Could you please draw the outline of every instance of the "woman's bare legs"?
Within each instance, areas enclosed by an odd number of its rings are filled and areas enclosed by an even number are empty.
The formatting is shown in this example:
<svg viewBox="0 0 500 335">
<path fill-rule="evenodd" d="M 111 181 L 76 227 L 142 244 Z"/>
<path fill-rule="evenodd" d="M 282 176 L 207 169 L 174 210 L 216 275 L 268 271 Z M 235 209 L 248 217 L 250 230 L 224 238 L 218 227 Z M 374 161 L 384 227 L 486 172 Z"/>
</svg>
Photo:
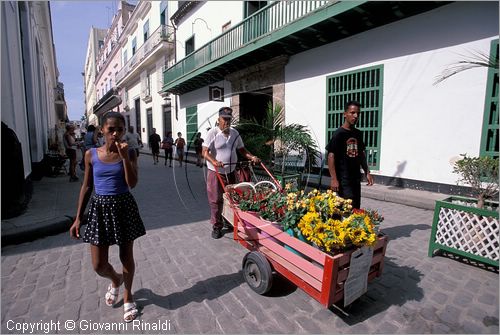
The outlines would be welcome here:
<svg viewBox="0 0 500 335">
<path fill-rule="evenodd" d="M 133 248 L 134 240 L 123 245 L 120 245 L 119 254 L 121 262 L 123 266 L 124 291 L 124 297 L 123 295 L 124 303 L 129 302 L 133 302 L 132 289 L 133 279 L 135 271 L 135 264 L 133 252 Z"/>
<path fill-rule="evenodd" d="M 109 256 L 109 246 L 100 246 L 90 245 L 92 264 L 94 269 L 97 274 L 112 281 L 112 286 L 116 288 L 120 286 L 124 278 L 124 276 L 117 273 L 109 262 L 108 258 Z"/>
</svg>

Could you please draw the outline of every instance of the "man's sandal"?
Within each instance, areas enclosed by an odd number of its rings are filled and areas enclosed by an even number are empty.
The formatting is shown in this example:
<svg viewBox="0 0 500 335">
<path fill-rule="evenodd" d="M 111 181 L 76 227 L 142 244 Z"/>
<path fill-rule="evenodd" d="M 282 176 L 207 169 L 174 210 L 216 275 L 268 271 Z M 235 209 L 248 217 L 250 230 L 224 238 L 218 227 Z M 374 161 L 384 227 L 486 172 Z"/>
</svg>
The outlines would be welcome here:
<svg viewBox="0 0 500 335">
<path fill-rule="evenodd" d="M 111 307 L 115 305 L 118 299 L 119 291 L 119 287 L 123 284 L 124 280 L 123 276 L 122 274 L 118 287 L 113 287 L 111 282 L 108 286 L 107 291 L 105 295 L 105 301 L 106 305 Z"/>
<path fill-rule="evenodd" d="M 139 313 L 135 302 L 130 302 L 132 303 L 124 303 L 124 314 L 123 318 L 124 322 L 128 323 L 133 321 L 134 320 L 135 320 Z"/>
</svg>

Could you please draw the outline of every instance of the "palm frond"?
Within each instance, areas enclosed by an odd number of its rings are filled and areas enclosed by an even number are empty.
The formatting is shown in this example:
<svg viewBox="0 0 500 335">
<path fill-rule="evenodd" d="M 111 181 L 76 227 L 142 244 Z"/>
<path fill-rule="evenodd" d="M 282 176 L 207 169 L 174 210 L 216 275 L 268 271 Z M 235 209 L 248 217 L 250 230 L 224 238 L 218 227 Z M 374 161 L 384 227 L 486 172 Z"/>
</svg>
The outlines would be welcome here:
<svg viewBox="0 0 500 335">
<path fill-rule="evenodd" d="M 475 51 L 477 52 L 472 52 L 470 56 L 465 56 L 470 59 L 460 61 L 455 64 L 451 65 L 447 68 L 437 77 L 433 83 L 434 86 L 449 78 L 457 74 L 470 69 L 480 67 L 492 68 L 497 69 L 498 67 L 498 54 L 492 58 L 490 55 L 480 51 Z"/>
</svg>

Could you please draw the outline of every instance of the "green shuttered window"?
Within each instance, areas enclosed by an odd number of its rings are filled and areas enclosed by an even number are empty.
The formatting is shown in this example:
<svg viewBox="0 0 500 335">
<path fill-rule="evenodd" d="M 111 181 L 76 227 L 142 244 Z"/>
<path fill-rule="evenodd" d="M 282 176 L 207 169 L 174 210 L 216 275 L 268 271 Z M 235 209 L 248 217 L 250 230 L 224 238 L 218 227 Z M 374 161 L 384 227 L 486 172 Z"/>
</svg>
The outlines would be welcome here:
<svg viewBox="0 0 500 335">
<path fill-rule="evenodd" d="M 481 140 L 480 155 L 483 156 L 499 157 L 499 107 L 498 103 L 499 85 L 499 72 L 498 68 L 489 68 L 488 73 L 483 124 Z M 490 58 L 498 60 L 499 54 L 499 41 L 494 39 L 491 43 Z"/>
<path fill-rule="evenodd" d="M 192 143 L 198 131 L 197 109 L 197 105 L 192 107 L 188 107 L 186 110 L 186 131 L 187 131 L 185 139 L 186 139 L 187 144 L 190 149 L 194 149 L 194 144 Z"/>
<path fill-rule="evenodd" d="M 327 133 L 326 142 L 328 143 L 334 131 L 342 125 L 344 121 L 343 113 L 345 103 L 351 100 L 355 100 L 361 103 L 361 114 L 358 121 L 357 128 L 363 132 L 363 136 L 366 147 L 367 160 L 370 168 L 375 169 L 379 169 L 380 155 L 380 140 L 382 113 L 383 81 L 383 65 L 342 73 L 327 77 L 327 106 L 326 117 Z"/>
</svg>

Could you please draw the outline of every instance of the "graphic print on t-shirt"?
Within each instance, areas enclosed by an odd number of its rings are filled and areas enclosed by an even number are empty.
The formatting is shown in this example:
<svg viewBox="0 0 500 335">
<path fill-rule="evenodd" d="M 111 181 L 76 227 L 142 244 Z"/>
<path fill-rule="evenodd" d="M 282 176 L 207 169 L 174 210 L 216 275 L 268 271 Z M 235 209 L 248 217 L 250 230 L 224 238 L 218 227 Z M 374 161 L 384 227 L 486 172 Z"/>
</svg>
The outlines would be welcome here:
<svg viewBox="0 0 500 335">
<path fill-rule="evenodd" d="M 358 156 L 358 143 L 356 138 L 352 137 L 346 141 L 346 153 L 348 157 L 354 158 Z"/>
</svg>

